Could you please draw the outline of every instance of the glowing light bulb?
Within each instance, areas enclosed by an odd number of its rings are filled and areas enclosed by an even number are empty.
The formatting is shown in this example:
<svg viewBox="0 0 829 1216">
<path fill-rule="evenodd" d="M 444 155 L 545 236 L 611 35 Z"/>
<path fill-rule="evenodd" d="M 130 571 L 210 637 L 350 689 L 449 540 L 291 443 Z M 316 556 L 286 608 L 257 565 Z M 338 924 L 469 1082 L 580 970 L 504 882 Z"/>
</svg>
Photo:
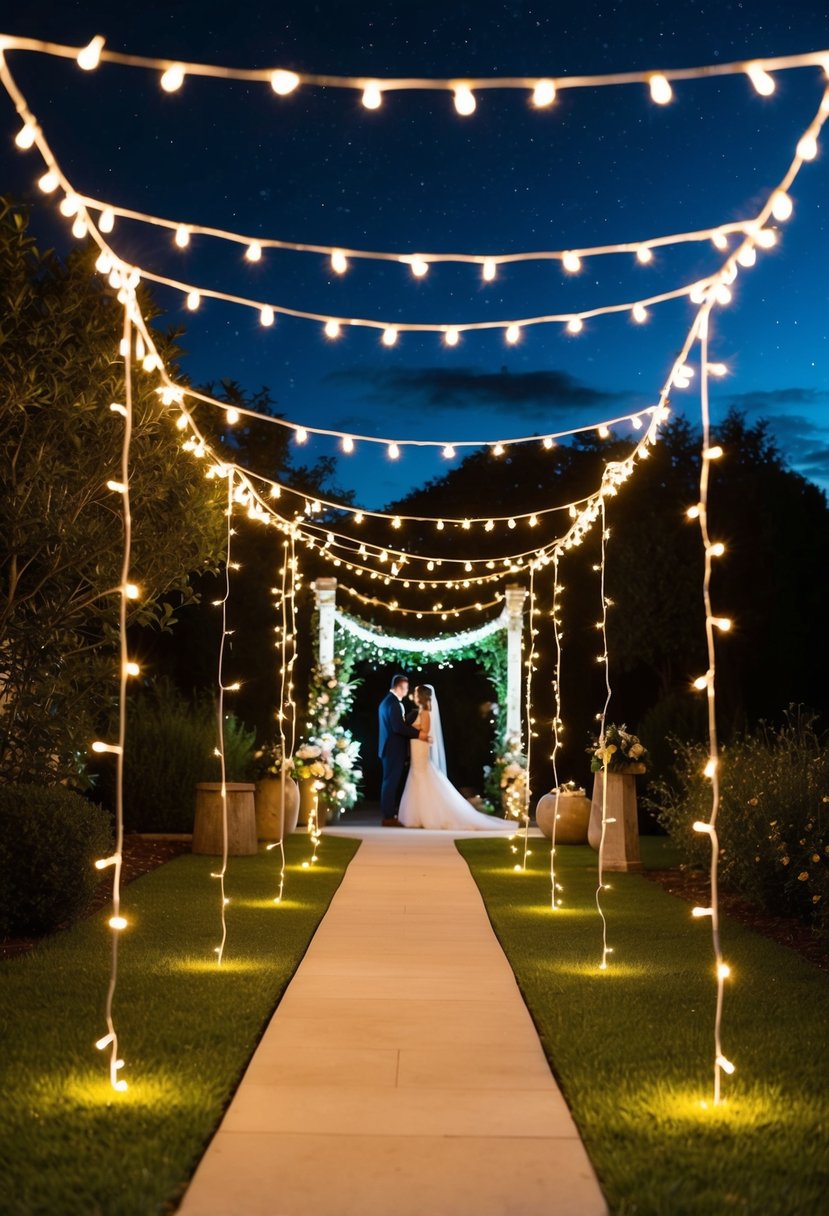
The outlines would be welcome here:
<svg viewBox="0 0 829 1216">
<path fill-rule="evenodd" d="M 402 522 L 399 516 L 395 516 L 392 521 L 392 525 L 391 526 L 395 529 L 400 529 L 402 525 Z"/>
<path fill-rule="evenodd" d="M 445 331 L 444 336 L 444 341 L 447 346 L 453 347 L 457 345 L 459 340 L 459 331 L 455 328 L 450 328 Z"/>
<path fill-rule="evenodd" d="M 235 425 L 239 420 L 240 415 L 238 410 L 232 407 L 227 409 L 225 414 L 226 422 L 230 425 Z"/>
<path fill-rule="evenodd" d="M 569 333 L 574 334 L 581 332 L 583 328 L 583 321 L 577 317 L 573 317 L 568 322 L 566 328 Z"/>
<path fill-rule="evenodd" d="M 771 248 L 776 244 L 777 236 L 775 232 L 771 229 L 760 229 L 755 234 L 755 240 L 758 245 L 763 248 Z"/>
<path fill-rule="evenodd" d="M 551 450 L 555 445 L 555 441 L 549 436 L 544 438 L 542 442 L 542 446 L 547 450 Z"/>
<path fill-rule="evenodd" d="M 701 834 L 713 835 L 714 829 L 710 823 L 698 820 L 693 823 L 693 830 Z"/>
<path fill-rule="evenodd" d="M 492 450 L 492 454 L 497 457 L 498 457 L 504 454 L 504 447 L 502 443 L 498 442 L 493 446 Z"/>
<path fill-rule="evenodd" d="M 538 523 L 538 517 L 534 514 L 530 516 L 529 521 L 529 527 L 536 527 Z"/>
<path fill-rule="evenodd" d="M 510 324 L 507 328 L 505 332 L 506 341 L 510 344 L 516 344 L 520 339 L 521 334 L 520 327 L 514 324 Z"/>
<path fill-rule="evenodd" d="M 160 83 L 161 87 L 165 92 L 172 93 L 180 89 L 183 83 L 185 74 L 183 66 L 179 64 L 175 64 L 166 69 L 161 76 Z"/>
<path fill-rule="evenodd" d="M 108 275 L 112 269 L 112 258 L 106 251 L 102 251 L 96 260 L 95 267 L 98 272 L 104 275 Z"/>
<path fill-rule="evenodd" d="M 816 158 L 818 149 L 816 138 L 810 134 L 806 134 L 800 140 L 797 145 L 797 154 L 800 159 L 804 161 L 810 161 Z"/>
<path fill-rule="evenodd" d="M 635 321 L 640 324 L 647 321 L 648 315 L 647 309 L 640 303 L 635 303 L 632 309 L 632 316 Z"/>
<path fill-rule="evenodd" d="M 33 122 L 27 122 L 17 133 L 14 141 L 17 147 L 22 150 L 28 150 L 34 145 L 37 131 L 37 128 Z"/>
<path fill-rule="evenodd" d="M 180 248 L 184 248 L 188 246 L 190 242 L 190 233 L 188 229 L 185 225 L 178 225 L 174 238 L 176 246 Z"/>
<path fill-rule="evenodd" d="M 773 79 L 765 69 L 759 64 L 753 63 L 747 65 L 745 71 L 758 94 L 765 96 L 771 95 L 775 90 L 775 83 Z"/>
<path fill-rule="evenodd" d="M 695 906 L 697 907 L 692 908 L 692 916 L 698 919 L 711 916 L 713 915 L 713 909 L 709 907 Z"/>
<path fill-rule="evenodd" d="M 99 65 L 102 51 L 105 43 L 104 37 L 100 35 L 96 35 L 78 54 L 75 61 L 82 70 L 89 71 L 96 69 Z"/>
<path fill-rule="evenodd" d="M 128 923 L 124 917 L 120 916 L 113 916 L 109 918 L 108 925 L 114 930 L 122 930 L 126 928 Z"/>
<path fill-rule="evenodd" d="M 83 216 L 79 215 L 74 220 L 71 231 L 73 236 L 77 239 L 82 239 L 88 234 L 88 226 L 86 220 Z"/>
<path fill-rule="evenodd" d="M 721 459 L 723 452 L 722 446 L 716 445 L 711 447 L 704 449 L 702 455 L 704 459 L 711 460 Z"/>
<path fill-rule="evenodd" d="M 60 203 L 59 210 L 63 216 L 70 218 L 77 214 L 80 206 L 80 201 L 76 195 L 71 194 L 67 194 Z"/>
<path fill-rule="evenodd" d="M 392 327 L 388 327 L 384 329 L 382 336 L 382 341 L 385 346 L 390 347 L 394 346 L 396 344 L 398 336 L 398 332 L 396 328 Z"/>
<path fill-rule="evenodd" d="M 706 764 L 703 773 L 704 777 L 711 779 L 715 774 L 717 767 L 717 761 L 712 757 Z"/>
<path fill-rule="evenodd" d="M 662 105 L 668 104 L 672 100 L 673 94 L 669 80 L 663 74 L 655 73 L 650 76 L 648 81 L 652 100 L 657 104 Z"/>
<path fill-rule="evenodd" d="M 643 425 L 642 420 L 638 415 L 634 415 L 630 419 L 633 429 L 637 430 L 641 430 Z"/>
<path fill-rule="evenodd" d="M 411 256 L 413 257 L 402 259 L 409 264 L 413 275 L 416 277 L 423 277 L 428 273 L 429 267 L 429 263 L 420 255 Z"/>
<path fill-rule="evenodd" d="M 125 664 L 125 671 L 127 675 L 134 676 L 138 676 L 140 673 L 140 669 L 139 664 L 133 661 L 130 661 Z"/>
<path fill-rule="evenodd" d="M 728 374 L 728 367 L 723 363 L 719 362 L 707 363 L 707 369 L 710 374 L 716 377 L 722 377 Z"/>
<path fill-rule="evenodd" d="M 497 270 L 496 262 L 492 259 L 485 259 L 482 264 L 482 276 L 484 280 L 490 282 L 494 280 L 496 276 Z"/>
<path fill-rule="evenodd" d="M 783 190 L 776 190 L 772 196 L 772 214 L 777 221 L 784 222 L 792 215 L 793 209 L 792 201 L 789 195 Z"/>
<path fill-rule="evenodd" d="M 719 962 L 717 969 L 717 974 L 718 978 L 723 979 L 730 977 L 731 973 L 731 968 L 727 963 Z"/>
<path fill-rule="evenodd" d="M 124 594 L 127 599 L 135 599 L 139 598 L 140 590 L 136 584 L 128 583 L 124 587 Z"/>
<path fill-rule="evenodd" d="M 55 191 L 59 184 L 59 179 L 57 173 L 52 170 L 48 170 L 38 181 L 38 187 L 44 193 L 51 193 Z"/>
<path fill-rule="evenodd" d="M 725 545 L 721 542 L 716 542 L 710 546 L 709 551 L 711 555 L 717 557 L 722 556 L 725 552 Z"/>
<path fill-rule="evenodd" d="M 354 439 L 350 436 L 344 436 L 342 440 L 342 451 L 348 454 L 353 453 L 354 449 Z"/>
<path fill-rule="evenodd" d="M 730 1075 L 734 1073 L 735 1067 L 732 1062 L 722 1055 L 718 1055 L 716 1058 L 716 1064 L 720 1069 Z"/>
<path fill-rule="evenodd" d="M 246 260 L 253 262 L 260 262 L 262 255 L 261 243 L 255 241 L 250 243 L 245 253 Z"/>
<path fill-rule="evenodd" d="M 295 431 L 294 436 L 295 442 L 301 445 L 306 443 L 308 438 L 308 433 L 306 429 L 298 426 Z"/>
<path fill-rule="evenodd" d="M 717 249 L 723 251 L 727 250 L 729 245 L 727 236 L 724 232 L 716 231 L 711 238 L 712 242 Z"/>
<path fill-rule="evenodd" d="M 341 327 L 339 322 L 334 319 L 329 319 L 324 326 L 324 334 L 330 339 L 335 339 L 339 337 L 341 332 Z"/>
<path fill-rule="evenodd" d="M 731 630 L 733 623 L 730 618 L 712 618 L 712 624 L 718 629 L 723 632 L 728 632 Z"/>
<path fill-rule="evenodd" d="M 459 84 L 454 88 L 454 102 L 455 108 L 458 114 L 464 116 L 468 116 L 475 112 L 476 106 L 476 100 L 471 90 L 468 85 Z"/>
<path fill-rule="evenodd" d="M 705 298 L 706 290 L 706 285 L 703 283 L 697 283 L 689 290 L 689 298 L 690 302 L 698 305 L 702 303 Z"/>
<path fill-rule="evenodd" d="M 295 90 L 298 86 L 300 82 L 300 77 L 295 73 L 291 71 L 283 69 L 277 69 L 271 73 L 270 81 L 271 87 L 276 94 L 280 96 L 286 96 Z"/>
<path fill-rule="evenodd" d="M 442 520 L 438 520 L 436 524 L 437 531 L 438 530 L 444 530 L 445 526 L 444 521 Z"/>
<path fill-rule="evenodd" d="M 447 459 L 451 459 L 455 457 L 456 451 L 453 445 L 448 444 L 443 447 L 442 452 L 442 456 Z"/>
<path fill-rule="evenodd" d="M 127 486 L 124 483 L 110 479 L 106 483 L 108 490 L 109 488 L 112 492 L 125 494 L 127 490 Z"/>
<path fill-rule="evenodd" d="M 348 268 L 347 258 L 343 252 L 339 250 L 333 250 L 330 257 L 331 267 L 334 272 L 338 274 L 344 274 Z"/>
<path fill-rule="evenodd" d="M 387 454 L 390 460 L 397 460 L 400 455 L 400 451 L 399 446 L 395 443 L 389 443 L 387 450 Z"/>
<path fill-rule="evenodd" d="M 751 245 L 746 245 L 741 248 L 737 254 L 737 260 L 740 265 L 747 268 L 752 267 L 756 262 L 757 257 L 755 248 Z"/>
<path fill-rule="evenodd" d="M 264 327 L 269 327 L 273 326 L 275 318 L 274 312 L 272 307 L 265 305 L 260 312 L 260 324 Z"/>
<path fill-rule="evenodd" d="M 642 264 L 646 264 L 651 262 L 653 258 L 653 253 L 650 247 L 646 246 L 640 246 L 636 252 L 637 261 Z"/>
<path fill-rule="evenodd" d="M 610 430 L 606 425 L 602 425 L 597 428 L 598 436 L 603 439 L 607 439 L 610 435 Z"/>
<path fill-rule="evenodd" d="M 364 107 L 370 110 L 378 109 L 382 103 L 382 92 L 377 82 L 369 82 L 365 87 L 362 94 L 362 103 Z"/>
<path fill-rule="evenodd" d="M 115 218 L 114 213 L 110 208 L 106 208 L 101 212 L 98 225 L 101 232 L 106 233 L 110 233 L 113 231 Z"/>
<path fill-rule="evenodd" d="M 699 518 L 701 511 L 701 504 L 696 504 L 689 507 L 686 512 L 687 519 L 695 519 Z"/>
<path fill-rule="evenodd" d="M 541 108 L 548 106 L 555 100 L 556 94 L 556 89 L 554 81 L 550 79 L 540 79 L 536 84 L 533 91 L 532 98 L 533 103 L 536 107 Z"/>
<path fill-rule="evenodd" d="M 715 299 L 719 304 L 724 306 L 731 302 L 732 298 L 732 294 L 729 288 L 723 283 L 718 286 L 715 291 Z"/>
<path fill-rule="evenodd" d="M 516 520 L 512 518 L 507 521 L 507 525 L 509 529 L 514 530 L 516 527 Z"/>
<path fill-rule="evenodd" d="M 575 252 L 568 251 L 563 254 L 562 259 L 563 268 L 569 273 L 578 273 L 581 269 L 582 264 L 579 256 Z"/>
<path fill-rule="evenodd" d="M 188 293 L 186 299 L 186 305 L 189 311 L 195 311 L 199 308 L 201 300 L 200 292 L 194 290 Z"/>
</svg>

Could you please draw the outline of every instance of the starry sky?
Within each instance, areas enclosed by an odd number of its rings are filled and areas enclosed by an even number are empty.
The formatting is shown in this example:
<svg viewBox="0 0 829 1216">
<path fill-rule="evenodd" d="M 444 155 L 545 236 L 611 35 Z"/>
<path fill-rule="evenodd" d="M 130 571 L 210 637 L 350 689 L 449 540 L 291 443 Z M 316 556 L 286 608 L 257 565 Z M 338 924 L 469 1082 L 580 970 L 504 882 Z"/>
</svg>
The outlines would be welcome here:
<svg viewBox="0 0 829 1216">
<path fill-rule="evenodd" d="M 153 73 L 108 66 L 83 74 L 72 62 L 14 53 L 9 61 L 67 176 L 80 192 L 160 216 L 293 241 L 414 252 L 504 253 L 632 241 L 751 217 L 785 171 L 800 135 L 818 108 L 824 81 L 818 68 L 779 73 L 774 95 L 760 98 L 743 76 L 679 84 L 671 106 L 654 106 L 643 86 L 567 91 L 547 110 L 535 110 L 520 92 L 481 93 L 474 116 L 458 117 L 447 93 L 392 93 L 377 112 L 364 109 L 356 93 L 308 88 L 278 99 L 267 85 L 189 79 L 177 94 L 163 94 Z M 206 0 L 114 6 L 108 1 L 34 0 L 0 19 L 4 31 L 81 45 L 100 32 L 110 48 L 178 59 L 356 75 L 563 75 L 680 67 L 824 49 L 829 45 L 829 8 L 818 0 L 671 2 L 431 2 L 220 4 Z M 265 331 L 255 312 L 212 302 L 189 314 L 177 293 L 157 292 L 169 324 L 185 323 L 186 371 L 197 384 L 229 377 L 252 391 L 267 384 L 280 411 L 297 422 L 393 438 L 493 441 L 594 423 L 653 403 L 693 317 L 687 300 L 659 306 L 642 326 L 623 316 L 591 320 L 577 336 L 556 325 L 527 329 L 514 347 L 497 332 L 471 333 L 450 349 L 435 335 L 402 335 L 393 349 L 382 346 L 377 331 L 351 329 L 332 343 L 313 322 L 284 319 Z M 505 267 L 490 284 L 470 265 L 436 265 L 423 280 L 395 263 L 357 262 L 341 277 L 318 255 L 268 252 L 258 264 L 244 261 L 240 248 L 200 238 L 177 250 L 168 232 L 119 221 L 111 241 L 122 256 L 171 277 L 301 309 L 384 320 L 456 323 L 583 309 L 653 294 L 713 272 L 722 257 L 708 242 L 659 251 L 646 267 L 629 255 L 591 259 L 572 277 L 553 261 Z M 780 242 L 734 284 L 734 303 L 715 317 L 711 356 L 728 364 L 729 374 L 714 389 L 714 416 L 736 405 L 752 420 L 765 417 L 791 465 L 829 490 L 827 135 L 817 160 L 805 166 L 792 191 L 795 209 Z M 380 506 L 446 469 L 440 454 L 408 450 L 393 464 L 380 448 L 359 447 L 340 459 L 337 480 L 367 506 Z M 66 224 L 33 185 L 41 170 L 37 153 L 19 153 L 10 144 L 17 126 L 10 102 L 0 96 L 0 189 L 33 200 L 33 232 L 62 250 L 69 247 Z M 673 396 L 673 407 L 697 418 L 698 404 L 691 390 Z M 336 454 L 336 443 L 314 438 L 307 456 Z"/>
</svg>

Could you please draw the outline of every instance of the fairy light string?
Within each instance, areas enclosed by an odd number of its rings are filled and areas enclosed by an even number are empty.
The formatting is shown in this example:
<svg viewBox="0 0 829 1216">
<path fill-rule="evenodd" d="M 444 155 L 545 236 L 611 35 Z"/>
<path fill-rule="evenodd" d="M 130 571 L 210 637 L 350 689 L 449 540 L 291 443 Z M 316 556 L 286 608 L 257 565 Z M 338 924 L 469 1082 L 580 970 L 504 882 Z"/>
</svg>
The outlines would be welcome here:
<svg viewBox="0 0 829 1216">
<path fill-rule="evenodd" d="M 708 517 L 711 464 L 722 456 L 722 450 L 712 443 L 708 385 L 709 327 L 713 300 L 703 314 L 700 327 L 700 396 L 702 431 L 702 448 L 698 504 L 696 510 L 704 552 L 703 596 L 708 662 L 708 671 L 695 684 L 705 689 L 707 701 L 708 740 L 709 757 L 704 771 L 711 785 L 711 807 L 708 820 L 694 822 L 694 829 L 708 836 L 710 847 L 710 908 L 694 908 L 693 914 L 698 917 L 710 916 L 716 983 L 716 998 L 714 1028 L 714 1074 L 713 1097 L 715 1106 L 721 1103 L 721 1076 L 734 1073 L 734 1064 L 723 1054 L 721 1030 L 725 981 L 731 972 L 723 957 L 720 938 L 718 884 L 719 840 L 717 832 L 717 821 L 720 802 L 719 747 L 716 717 L 716 655 L 715 630 L 728 631 L 732 621 L 714 615 L 711 594 L 713 560 L 723 552 L 722 542 L 711 542 Z"/>
<path fill-rule="evenodd" d="M 228 815 L 225 746 L 225 727 L 224 706 L 225 694 L 231 686 L 224 684 L 224 661 L 226 641 L 231 632 L 228 628 L 228 606 L 231 584 L 230 578 L 232 566 L 231 555 L 233 530 L 234 472 L 231 468 L 226 471 L 227 489 L 226 514 L 227 521 L 224 594 L 219 602 L 221 606 L 221 635 L 218 654 L 217 685 L 217 751 L 220 764 L 220 795 L 222 811 L 222 860 L 220 870 L 211 875 L 219 880 L 221 923 L 222 936 L 220 944 L 215 950 L 218 966 L 222 964 L 227 937 L 227 924 L 226 911 L 229 900 L 226 895 L 225 880 L 228 864 Z"/>
<path fill-rule="evenodd" d="M 532 745 L 534 720 L 532 714 L 532 696 L 533 674 L 535 670 L 536 638 L 535 620 L 536 606 L 535 579 L 535 563 L 531 562 L 529 570 L 529 590 L 528 601 L 529 623 L 529 641 L 526 665 L 525 692 L 525 703 L 524 707 L 526 727 L 526 776 L 523 801 L 523 846 L 522 869 L 526 871 L 528 858 L 531 852 L 529 845 L 529 834 L 531 811 L 531 775 Z"/>
<path fill-rule="evenodd" d="M 555 863 L 557 826 L 559 815 L 560 793 L 560 782 L 558 770 L 558 755 L 561 745 L 560 737 L 562 729 L 561 672 L 561 636 L 560 597 L 562 589 L 559 570 L 560 556 L 557 552 L 553 559 L 554 578 L 551 616 L 553 625 L 554 655 L 553 689 L 554 697 L 553 740 L 552 762 L 555 802 L 551 833 L 550 860 L 551 907 L 553 911 L 561 904 L 557 897 L 557 891 L 561 889 L 557 884 Z"/>
<path fill-rule="evenodd" d="M 609 538 L 606 522 L 605 500 L 601 502 L 601 555 L 600 574 L 602 654 L 598 658 L 602 664 L 605 683 L 605 699 L 599 718 L 599 744 L 603 754 L 601 816 L 601 832 L 598 853 L 598 884 L 596 889 L 595 900 L 602 926 L 602 957 L 599 965 L 601 970 L 606 970 L 608 958 L 613 948 L 608 946 L 608 935 L 607 920 L 602 900 L 602 892 L 606 889 L 603 870 L 607 825 L 616 821 L 607 817 L 608 773 L 609 757 L 605 732 L 608 711 L 612 695 L 610 676 L 607 630 L 607 612 L 608 604 L 605 588 L 607 542 Z"/>
<path fill-rule="evenodd" d="M 280 588 L 280 612 L 281 616 L 279 649 L 280 661 L 280 682 L 279 705 L 277 716 L 281 769 L 280 778 L 280 820 L 278 841 L 267 844 L 267 852 L 278 847 L 280 854 L 280 866 L 278 891 L 273 903 L 280 904 L 283 898 L 286 872 L 286 857 L 284 840 L 286 815 L 286 785 L 289 769 L 286 742 L 285 722 L 287 683 L 288 678 L 287 655 L 289 641 L 287 624 L 288 618 L 287 598 L 288 594 L 288 575 L 290 560 L 289 542 L 286 538 L 283 542 L 283 555 Z"/>
<path fill-rule="evenodd" d="M 110 973 L 105 1005 L 106 1034 L 96 1042 L 96 1047 L 103 1051 L 109 1048 L 109 1077 L 113 1091 L 126 1092 L 129 1083 L 118 1075 L 124 1064 L 119 1052 L 119 1039 L 114 1020 L 114 1000 L 117 987 L 120 935 L 128 923 L 121 913 L 121 883 L 124 831 L 123 803 L 127 681 L 132 671 L 128 650 L 127 627 L 127 606 L 129 600 L 135 598 L 136 587 L 130 581 L 132 534 L 129 481 L 131 440 L 133 422 L 131 297 L 123 305 L 124 404 L 114 403 L 113 412 L 123 417 L 120 469 L 120 482 L 111 481 L 108 486 L 120 496 L 123 527 L 123 555 L 118 595 L 119 675 L 117 744 L 113 745 L 99 742 L 93 745 L 93 750 L 114 753 L 116 766 L 115 799 L 115 845 L 113 854 L 96 862 L 97 869 L 113 868 L 111 914 L 108 923 L 111 930 L 111 950 Z"/>
</svg>

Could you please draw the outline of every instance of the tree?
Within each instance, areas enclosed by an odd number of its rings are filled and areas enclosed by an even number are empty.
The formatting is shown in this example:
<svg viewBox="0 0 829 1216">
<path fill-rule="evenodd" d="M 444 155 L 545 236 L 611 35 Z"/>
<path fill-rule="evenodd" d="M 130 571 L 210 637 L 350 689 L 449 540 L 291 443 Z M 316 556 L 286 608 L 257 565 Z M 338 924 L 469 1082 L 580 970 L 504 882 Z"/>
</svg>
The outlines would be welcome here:
<svg viewBox="0 0 829 1216">
<path fill-rule="evenodd" d="M 0 198 L 0 666 L 0 780 L 81 780 L 88 744 L 113 704 L 117 675 L 114 648 L 123 539 L 120 498 L 105 483 L 120 477 L 121 419 L 108 405 L 124 401 L 124 365 L 119 353 L 123 311 L 92 267 L 92 250 L 77 252 L 64 263 L 50 253 L 41 253 L 28 233 L 26 211 Z M 175 620 L 175 606 L 193 598 L 187 574 L 216 566 L 225 528 L 220 506 L 224 487 L 204 477 L 201 465 L 183 451 L 174 427 L 155 390 L 158 381 L 138 368 L 134 376 L 134 423 L 130 474 L 133 522 L 132 571 L 142 593 L 130 615 L 131 621 L 168 628 Z M 171 336 L 155 335 L 165 361 L 175 360 L 177 351 Z"/>
</svg>

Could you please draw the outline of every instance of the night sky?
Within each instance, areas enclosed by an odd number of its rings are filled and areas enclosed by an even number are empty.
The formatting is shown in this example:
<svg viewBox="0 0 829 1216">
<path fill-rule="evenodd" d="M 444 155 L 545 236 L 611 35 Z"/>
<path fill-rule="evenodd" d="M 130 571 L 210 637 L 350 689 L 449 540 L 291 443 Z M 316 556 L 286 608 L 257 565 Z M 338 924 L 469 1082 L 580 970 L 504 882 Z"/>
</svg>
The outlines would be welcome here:
<svg viewBox="0 0 829 1216">
<path fill-rule="evenodd" d="M 513 252 L 635 240 L 751 217 L 786 169 L 799 137 L 818 107 L 824 81 L 818 68 L 778 73 L 773 97 L 759 97 L 743 76 L 677 84 L 671 106 L 655 107 L 642 86 L 566 92 L 547 110 L 535 111 L 522 92 L 479 93 L 475 116 L 459 118 L 447 93 L 395 93 L 374 113 L 361 106 L 358 94 L 307 88 L 281 100 L 266 86 L 190 79 L 176 95 L 163 94 L 153 73 L 111 66 L 83 74 L 72 62 L 14 52 L 9 61 L 70 181 L 83 193 L 165 217 L 296 241 L 402 251 Z M 357 75 L 561 75 L 688 66 L 818 50 L 829 46 L 829 9 L 817 0 L 678 3 L 385 3 L 218 4 L 205 0 L 127 7 L 91 0 L 79 5 L 36 1 L 2 16 L 4 31 L 81 45 L 100 32 L 111 49 L 190 60 Z M 687 300 L 660 306 L 641 327 L 624 317 L 595 319 L 574 337 L 557 325 L 528 329 L 514 348 L 497 331 L 467 335 L 451 350 L 435 335 L 404 335 L 388 350 L 376 331 L 351 330 L 332 343 L 315 323 L 282 319 L 265 331 L 254 312 L 207 301 L 192 315 L 175 293 L 157 292 L 170 323 L 186 323 L 187 371 L 197 384 L 231 377 L 251 391 L 267 384 L 282 414 L 299 422 L 397 438 L 500 439 L 599 421 L 654 402 L 693 315 Z M 591 260 L 577 277 L 548 262 L 503 269 L 490 285 L 471 266 L 434 266 L 422 281 L 399 265 L 357 262 L 340 278 L 319 255 L 268 252 L 258 265 L 244 261 L 241 248 L 199 238 L 180 251 L 167 232 L 118 221 L 111 243 L 124 257 L 174 277 L 308 310 L 397 321 L 463 322 L 579 309 L 654 294 L 713 271 L 722 257 L 707 243 L 664 250 L 646 267 L 627 255 Z M 792 466 L 829 489 L 827 135 L 817 160 L 804 167 L 792 192 L 796 209 L 779 245 L 736 281 L 734 305 L 718 313 L 711 355 L 732 371 L 715 389 L 715 415 L 736 404 L 753 420 L 765 416 Z M 337 480 L 367 506 L 379 506 L 446 468 L 440 455 L 405 452 L 398 465 L 366 446 L 341 460 Z M 55 202 L 37 194 L 40 157 L 12 148 L 16 117 L 4 94 L 0 99 L 0 189 L 34 199 L 33 232 L 64 250 L 71 240 L 54 220 Z M 698 401 L 677 391 L 672 404 L 696 418 Z M 308 457 L 336 452 L 336 444 L 314 439 Z"/>
</svg>

